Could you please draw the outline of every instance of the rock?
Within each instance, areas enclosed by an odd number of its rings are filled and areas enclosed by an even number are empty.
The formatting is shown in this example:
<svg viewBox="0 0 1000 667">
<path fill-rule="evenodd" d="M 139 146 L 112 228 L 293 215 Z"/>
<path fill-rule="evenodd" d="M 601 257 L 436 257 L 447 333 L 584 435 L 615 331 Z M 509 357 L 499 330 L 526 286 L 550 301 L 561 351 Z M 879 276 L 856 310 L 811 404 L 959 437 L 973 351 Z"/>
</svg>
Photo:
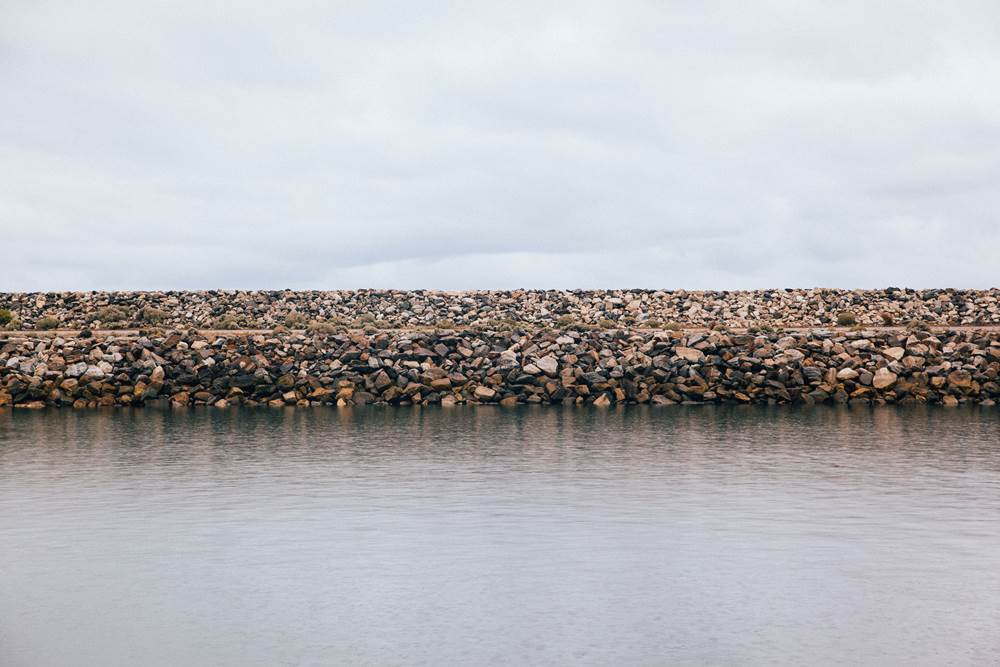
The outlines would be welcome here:
<svg viewBox="0 0 1000 667">
<path fill-rule="evenodd" d="M 872 385 L 875 389 L 881 390 L 890 387 L 896 383 L 897 379 L 897 375 L 888 369 L 883 367 L 878 369 L 875 373 Z"/>
<path fill-rule="evenodd" d="M 675 355 L 689 362 L 696 363 L 704 360 L 705 356 L 701 350 L 689 347 L 677 347 L 673 350 Z"/>
<path fill-rule="evenodd" d="M 373 379 L 373 385 L 376 390 L 380 392 L 390 386 L 393 383 L 383 368 L 376 373 Z"/>
<path fill-rule="evenodd" d="M 901 360 L 905 356 L 906 352 L 905 348 L 899 347 L 891 347 L 883 350 L 883 355 L 897 361 Z"/>
<path fill-rule="evenodd" d="M 805 354 L 800 350 L 793 348 L 785 349 L 781 354 L 775 356 L 775 362 L 785 365 L 799 362 L 805 358 Z"/>
<path fill-rule="evenodd" d="M 962 389 L 969 389 L 972 385 L 972 375 L 968 371 L 962 370 L 956 370 L 948 374 L 947 379 L 949 385 Z"/>
<path fill-rule="evenodd" d="M 836 375 L 836 378 L 841 381 L 855 380 L 859 377 L 859 373 L 855 369 L 847 367 L 849 368 L 844 368 L 838 371 Z"/>
<path fill-rule="evenodd" d="M 558 373 L 558 366 L 559 368 L 558 360 L 552 355 L 547 355 L 536 360 L 535 365 L 545 374 L 550 377 L 555 377 Z"/>
<path fill-rule="evenodd" d="M 601 394 L 594 400 L 593 405 L 596 407 L 605 407 L 610 406 L 611 402 L 607 394 Z"/>
<path fill-rule="evenodd" d="M 328 399 L 335 394 L 334 390 L 326 387 L 317 387 L 308 393 L 307 395 L 311 400 L 322 401 Z"/>
<path fill-rule="evenodd" d="M 474 395 L 479 401 L 489 401 L 496 397 L 497 392 L 495 390 L 485 386 L 480 385 L 475 388 Z"/>
<path fill-rule="evenodd" d="M 812 366 L 808 366 L 801 369 L 805 380 L 810 383 L 817 383 L 822 381 L 823 373 L 821 369 Z"/>
<path fill-rule="evenodd" d="M 775 345 L 779 349 L 783 350 L 787 350 L 795 347 L 798 342 L 796 338 L 792 336 L 784 336 L 776 341 Z"/>
<path fill-rule="evenodd" d="M 79 363 L 74 363 L 67 366 L 64 373 L 67 377 L 76 378 L 82 376 L 86 372 L 88 367 L 85 362 L 77 362 Z"/>
</svg>

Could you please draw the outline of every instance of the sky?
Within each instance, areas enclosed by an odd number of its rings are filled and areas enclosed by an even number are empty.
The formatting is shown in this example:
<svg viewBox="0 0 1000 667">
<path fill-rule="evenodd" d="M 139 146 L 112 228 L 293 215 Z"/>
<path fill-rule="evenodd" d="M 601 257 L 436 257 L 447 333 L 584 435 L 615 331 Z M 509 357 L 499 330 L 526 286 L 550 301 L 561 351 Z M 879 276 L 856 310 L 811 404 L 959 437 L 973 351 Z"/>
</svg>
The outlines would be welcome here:
<svg viewBox="0 0 1000 667">
<path fill-rule="evenodd" d="M 770 287 L 992 287 L 1000 285 L 1000 2 L 755 1 L 615 2 L 286 2 L 1 0 L 0 5 L 0 291 L 117 289 L 590 288 L 744 289 Z"/>
</svg>

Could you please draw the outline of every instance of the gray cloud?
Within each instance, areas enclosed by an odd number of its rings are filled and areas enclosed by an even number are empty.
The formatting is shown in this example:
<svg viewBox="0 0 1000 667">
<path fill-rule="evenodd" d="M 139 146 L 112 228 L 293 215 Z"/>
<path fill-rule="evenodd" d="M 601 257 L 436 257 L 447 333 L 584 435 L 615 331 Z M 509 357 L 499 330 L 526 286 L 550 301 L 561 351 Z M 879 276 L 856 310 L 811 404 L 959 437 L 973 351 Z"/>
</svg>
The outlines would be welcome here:
<svg viewBox="0 0 1000 667">
<path fill-rule="evenodd" d="M 1000 233 L 1000 8 L 995 2 L 924 3 L 716 2 L 550 4 L 458 3 L 433 9 L 409 3 L 281 3 L 163 2 L 16 0 L 0 7 L 0 290 L 27 289 L 267 287 L 645 287 L 742 288 L 769 286 L 994 286 Z"/>
</svg>

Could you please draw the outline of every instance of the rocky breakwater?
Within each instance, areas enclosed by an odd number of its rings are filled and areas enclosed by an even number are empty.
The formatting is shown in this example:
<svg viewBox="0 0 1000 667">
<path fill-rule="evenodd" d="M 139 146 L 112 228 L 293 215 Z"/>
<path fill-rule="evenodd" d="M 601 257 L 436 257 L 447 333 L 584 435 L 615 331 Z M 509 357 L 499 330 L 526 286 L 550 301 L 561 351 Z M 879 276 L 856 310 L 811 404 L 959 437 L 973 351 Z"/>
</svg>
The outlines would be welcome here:
<svg viewBox="0 0 1000 667">
<path fill-rule="evenodd" d="M 954 331 L 944 333 L 865 331 L 749 334 L 611 330 L 587 331 L 454 331 L 333 334 L 205 335 L 192 331 L 130 336 L 62 337 L 0 336 L 0 406 L 31 407 L 61 406 L 86 407 L 142 405 L 157 401 L 176 406 L 394 404 L 586 404 L 600 407 L 618 404 L 766 403 L 770 404 L 875 403 L 995 404 L 1000 395 L 1000 339 L 996 332 Z"/>
<path fill-rule="evenodd" d="M 938 326 L 1000 326 L 1000 290 L 906 289 L 890 288 L 875 290 L 812 289 L 779 289 L 744 291 L 635 290 L 535 290 L 442 292 L 421 290 L 265 291 L 225 291 L 0 293 L 0 329 L 135 329 L 144 327 L 267 330 L 282 326 L 292 329 L 318 328 L 387 329 L 459 327 L 606 328 L 714 327 L 719 325 L 734 328 L 765 327 L 900 326 L 915 320 Z"/>
</svg>

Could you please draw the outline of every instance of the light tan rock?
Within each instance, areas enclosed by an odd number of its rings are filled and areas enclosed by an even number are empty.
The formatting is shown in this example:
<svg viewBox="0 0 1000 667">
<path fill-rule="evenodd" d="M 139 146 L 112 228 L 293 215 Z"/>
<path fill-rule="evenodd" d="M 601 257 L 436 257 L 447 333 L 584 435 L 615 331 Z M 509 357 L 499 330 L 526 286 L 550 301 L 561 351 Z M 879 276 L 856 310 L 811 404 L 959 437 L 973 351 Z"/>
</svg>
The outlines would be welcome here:
<svg viewBox="0 0 1000 667">
<path fill-rule="evenodd" d="M 535 365 L 544 373 L 550 377 L 555 377 L 558 372 L 558 361 L 554 355 L 547 355 L 535 361 Z"/>
<path fill-rule="evenodd" d="M 676 347 L 674 350 L 674 354 L 687 361 L 694 363 L 702 361 L 705 357 L 704 353 L 700 350 L 690 347 Z"/>
<path fill-rule="evenodd" d="M 859 378 L 859 372 L 852 368 L 845 368 L 840 370 L 836 374 L 836 378 L 841 381 L 852 380 Z"/>
<path fill-rule="evenodd" d="M 491 400 L 495 397 L 497 393 L 494 389 L 481 385 L 477 386 L 474 392 L 475 397 L 479 400 Z"/>
<path fill-rule="evenodd" d="M 883 367 L 878 369 L 875 373 L 873 378 L 872 385 L 875 389 L 884 389 L 890 387 L 896 383 L 897 379 L 897 375 L 888 369 Z"/>
</svg>

